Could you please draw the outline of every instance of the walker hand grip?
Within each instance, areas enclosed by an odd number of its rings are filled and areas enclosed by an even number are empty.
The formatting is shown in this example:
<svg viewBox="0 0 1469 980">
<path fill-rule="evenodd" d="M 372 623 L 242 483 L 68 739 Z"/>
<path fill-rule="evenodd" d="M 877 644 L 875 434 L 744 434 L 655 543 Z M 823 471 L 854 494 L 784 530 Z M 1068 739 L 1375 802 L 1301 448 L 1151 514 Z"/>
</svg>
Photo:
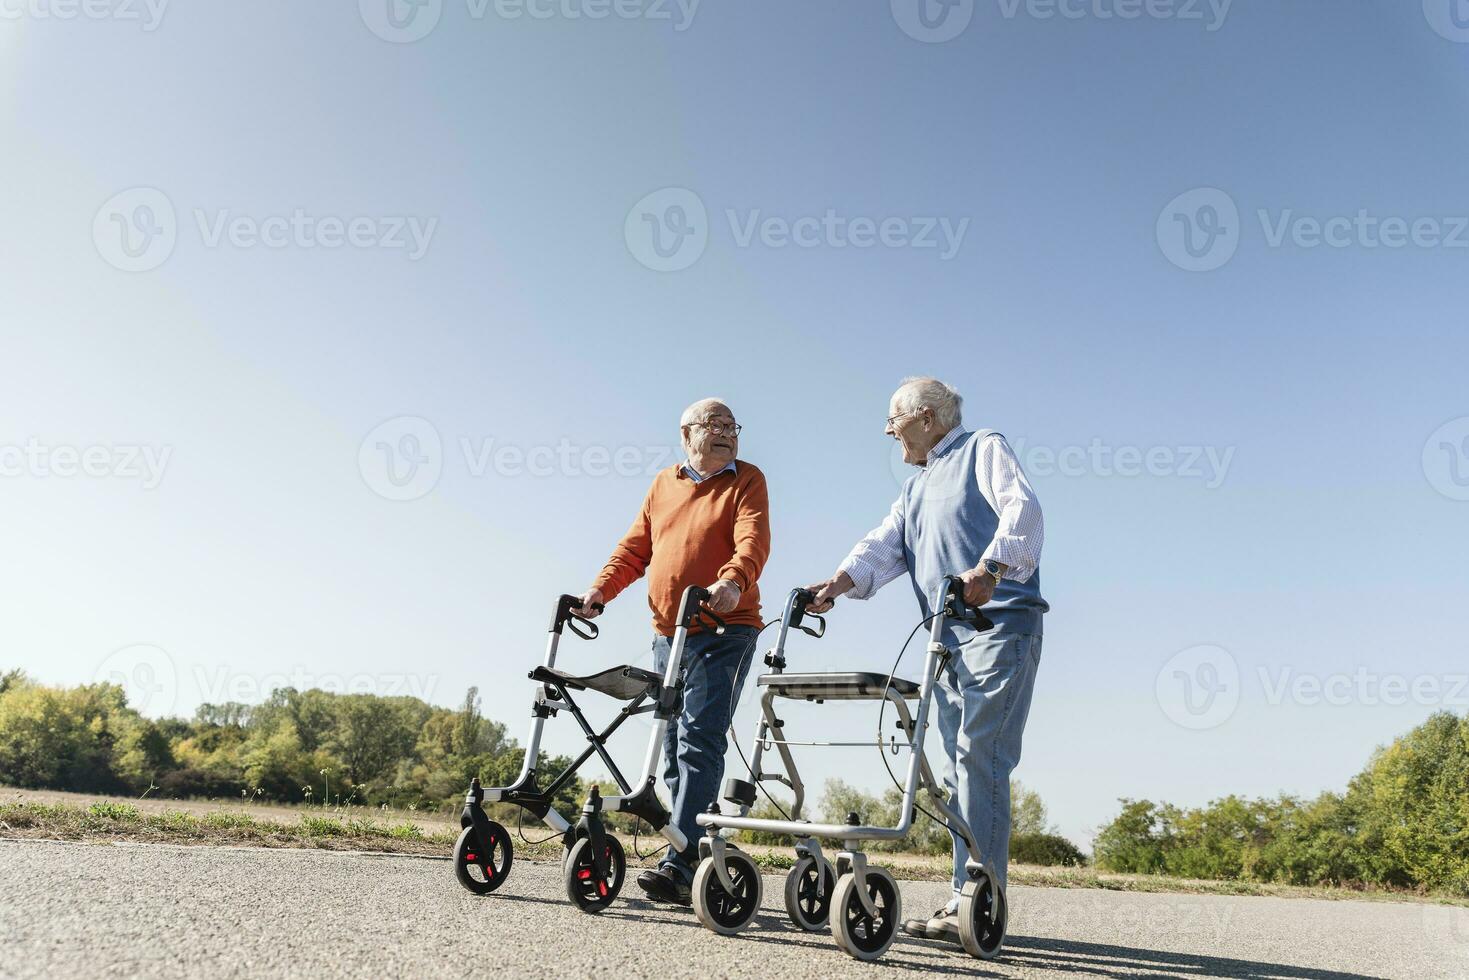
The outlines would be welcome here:
<svg viewBox="0 0 1469 980">
<path fill-rule="evenodd" d="M 951 575 L 945 577 L 946 595 L 944 610 L 945 614 L 967 623 L 977 630 L 983 632 L 994 628 L 994 624 L 977 608 L 964 601 L 964 582 L 957 576 Z"/>
<path fill-rule="evenodd" d="M 824 616 L 806 611 L 807 606 L 815 601 L 816 595 L 812 590 L 801 588 L 793 589 L 790 605 L 790 612 L 785 625 L 800 630 L 817 639 L 824 635 L 826 624 Z M 803 623 L 808 618 L 816 620 L 819 624 L 819 629 L 814 630 Z"/>
<path fill-rule="evenodd" d="M 710 598 L 710 591 L 698 586 L 690 586 L 685 589 L 680 605 L 676 622 L 677 627 L 688 628 L 696 624 L 707 627 L 703 620 L 704 616 L 711 616 L 720 624 L 716 633 L 723 633 L 723 621 L 707 610 L 701 609 L 701 605 Z"/>
<path fill-rule="evenodd" d="M 598 629 L 592 622 L 576 614 L 573 610 L 581 609 L 583 604 L 579 597 L 563 593 L 559 598 L 549 631 L 559 635 L 568 622 L 572 623 L 572 631 L 584 639 L 595 639 L 598 634 Z M 600 612 L 606 607 L 600 603 L 594 603 L 592 608 Z M 584 632 L 575 625 L 577 623 L 584 625 L 589 632 Z"/>
</svg>

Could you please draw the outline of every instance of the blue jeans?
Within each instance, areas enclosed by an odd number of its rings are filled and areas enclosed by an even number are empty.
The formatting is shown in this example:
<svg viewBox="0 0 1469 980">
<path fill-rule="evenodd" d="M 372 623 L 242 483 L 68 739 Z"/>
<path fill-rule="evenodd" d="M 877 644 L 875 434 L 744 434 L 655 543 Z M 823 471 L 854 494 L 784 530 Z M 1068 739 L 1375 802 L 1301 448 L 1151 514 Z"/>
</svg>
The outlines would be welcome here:
<svg viewBox="0 0 1469 980">
<path fill-rule="evenodd" d="M 1020 760 L 1022 740 L 1041 654 L 1042 636 L 996 630 L 976 635 L 961 646 L 939 675 L 934 704 L 946 761 L 943 779 L 952 805 L 969 827 L 980 850 L 979 857 L 991 864 L 1002 887 L 1006 882 L 1010 833 L 1010 775 Z M 957 834 L 953 840 L 954 862 L 953 886 L 957 894 L 968 877 L 964 867 L 967 849 Z"/>
<path fill-rule="evenodd" d="M 750 626 L 728 626 L 723 637 L 704 631 L 688 635 L 682 658 L 683 700 L 680 716 L 670 721 L 665 740 L 665 781 L 672 801 L 671 822 L 683 832 L 690 845 L 681 854 L 671 845 L 660 863 L 687 884 L 691 882 L 698 855 L 697 844 L 704 831 L 695 821 L 716 800 L 724 770 L 724 759 L 734 702 L 746 679 L 758 630 Z M 666 670 L 671 652 L 671 637 L 655 636 L 652 646 L 655 668 L 660 674 Z"/>
</svg>

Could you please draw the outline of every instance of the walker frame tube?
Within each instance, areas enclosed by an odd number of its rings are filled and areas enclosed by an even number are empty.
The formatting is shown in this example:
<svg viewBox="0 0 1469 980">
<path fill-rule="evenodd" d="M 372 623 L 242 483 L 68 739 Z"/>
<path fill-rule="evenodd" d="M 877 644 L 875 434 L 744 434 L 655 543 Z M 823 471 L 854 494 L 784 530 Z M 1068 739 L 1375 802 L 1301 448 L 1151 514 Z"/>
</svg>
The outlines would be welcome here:
<svg viewBox="0 0 1469 980">
<path fill-rule="evenodd" d="M 700 814 L 696 819 L 700 826 L 722 830 L 746 830 L 790 835 L 800 838 L 823 838 L 839 840 L 846 846 L 862 840 L 900 840 L 911 828 L 918 786 L 923 786 L 951 829 L 964 842 L 970 856 L 965 865 L 973 873 L 983 869 L 979 848 L 967 824 L 942 797 L 942 792 L 923 752 L 930 705 L 940 669 L 952 654 L 941 640 L 950 612 L 949 597 L 955 578 L 943 581 L 934 606 L 940 611 L 933 617 L 926 652 L 916 718 L 909 711 L 903 698 L 889 686 L 883 696 L 896 706 L 900 724 L 908 738 L 907 744 L 895 743 L 911 752 L 904 781 L 900 820 L 895 827 L 810 822 L 799 820 L 799 805 L 804 796 L 804 787 L 784 740 L 774 742 L 787 768 L 788 783 L 797 797 L 797 808 L 791 820 L 755 818 L 744 815 Z M 752 774 L 757 782 L 766 777 L 758 765 L 767 726 L 780 729 L 772 704 L 775 692 L 769 690 L 761 700 L 765 719 L 757 736 Z M 776 647 L 766 659 L 778 674 L 784 669 L 784 644 L 797 598 L 806 592 L 800 589 L 792 591 Z M 867 898 L 865 889 L 858 889 L 859 898 Z M 722 862 L 715 868 L 722 871 Z"/>
</svg>

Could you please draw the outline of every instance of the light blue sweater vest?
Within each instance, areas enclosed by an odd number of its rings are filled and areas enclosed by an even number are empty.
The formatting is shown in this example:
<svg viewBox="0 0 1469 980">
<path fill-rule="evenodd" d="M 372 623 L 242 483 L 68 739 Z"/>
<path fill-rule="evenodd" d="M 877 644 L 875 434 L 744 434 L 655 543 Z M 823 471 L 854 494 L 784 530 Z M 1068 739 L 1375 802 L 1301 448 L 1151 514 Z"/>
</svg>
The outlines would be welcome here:
<svg viewBox="0 0 1469 980">
<path fill-rule="evenodd" d="M 944 577 L 976 567 L 998 529 L 998 516 L 980 491 L 975 475 L 980 443 L 992 430 L 963 434 L 939 456 L 930 456 L 926 465 L 905 482 L 902 492 L 904 520 L 903 554 L 924 616 L 932 616 L 934 596 Z M 1023 584 L 1006 578 L 996 587 L 993 599 L 982 609 L 1000 631 L 1041 635 L 1043 615 L 1050 607 L 1040 594 L 1039 568 Z M 945 632 L 945 643 L 961 644 L 976 634 L 967 625 L 951 622 Z"/>
</svg>

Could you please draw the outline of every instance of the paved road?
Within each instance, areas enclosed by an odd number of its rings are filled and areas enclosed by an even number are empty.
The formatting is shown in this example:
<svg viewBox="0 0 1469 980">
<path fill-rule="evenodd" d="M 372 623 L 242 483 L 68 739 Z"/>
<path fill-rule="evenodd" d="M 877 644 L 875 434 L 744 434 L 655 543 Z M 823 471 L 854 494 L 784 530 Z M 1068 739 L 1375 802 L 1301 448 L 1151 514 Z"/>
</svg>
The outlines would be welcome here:
<svg viewBox="0 0 1469 980">
<path fill-rule="evenodd" d="M 557 865 L 518 862 L 502 892 L 481 899 L 459 888 L 446 861 L 306 851 L 0 841 L 0 977 L 144 976 L 149 977 L 420 977 L 495 976 L 734 977 L 767 978 L 929 973 L 1008 977 L 1226 977 L 1253 980 L 1469 977 L 1469 910 L 1399 903 L 1150 894 L 1016 887 L 1010 942 L 1001 961 L 984 964 L 940 944 L 900 939 L 878 964 L 861 964 L 838 950 L 828 933 L 799 933 L 780 910 L 780 878 L 765 879 L 766 909 L 743 936 L 724 939 L 704 930 L 689 913 L 643 902 L 631 882 L 625 899 L 598 917 L 577 912 L 562 898 Z M 942 884 L 905 883 L 904 909 L 933 909 L 942 898 Z"/>
</svg>

